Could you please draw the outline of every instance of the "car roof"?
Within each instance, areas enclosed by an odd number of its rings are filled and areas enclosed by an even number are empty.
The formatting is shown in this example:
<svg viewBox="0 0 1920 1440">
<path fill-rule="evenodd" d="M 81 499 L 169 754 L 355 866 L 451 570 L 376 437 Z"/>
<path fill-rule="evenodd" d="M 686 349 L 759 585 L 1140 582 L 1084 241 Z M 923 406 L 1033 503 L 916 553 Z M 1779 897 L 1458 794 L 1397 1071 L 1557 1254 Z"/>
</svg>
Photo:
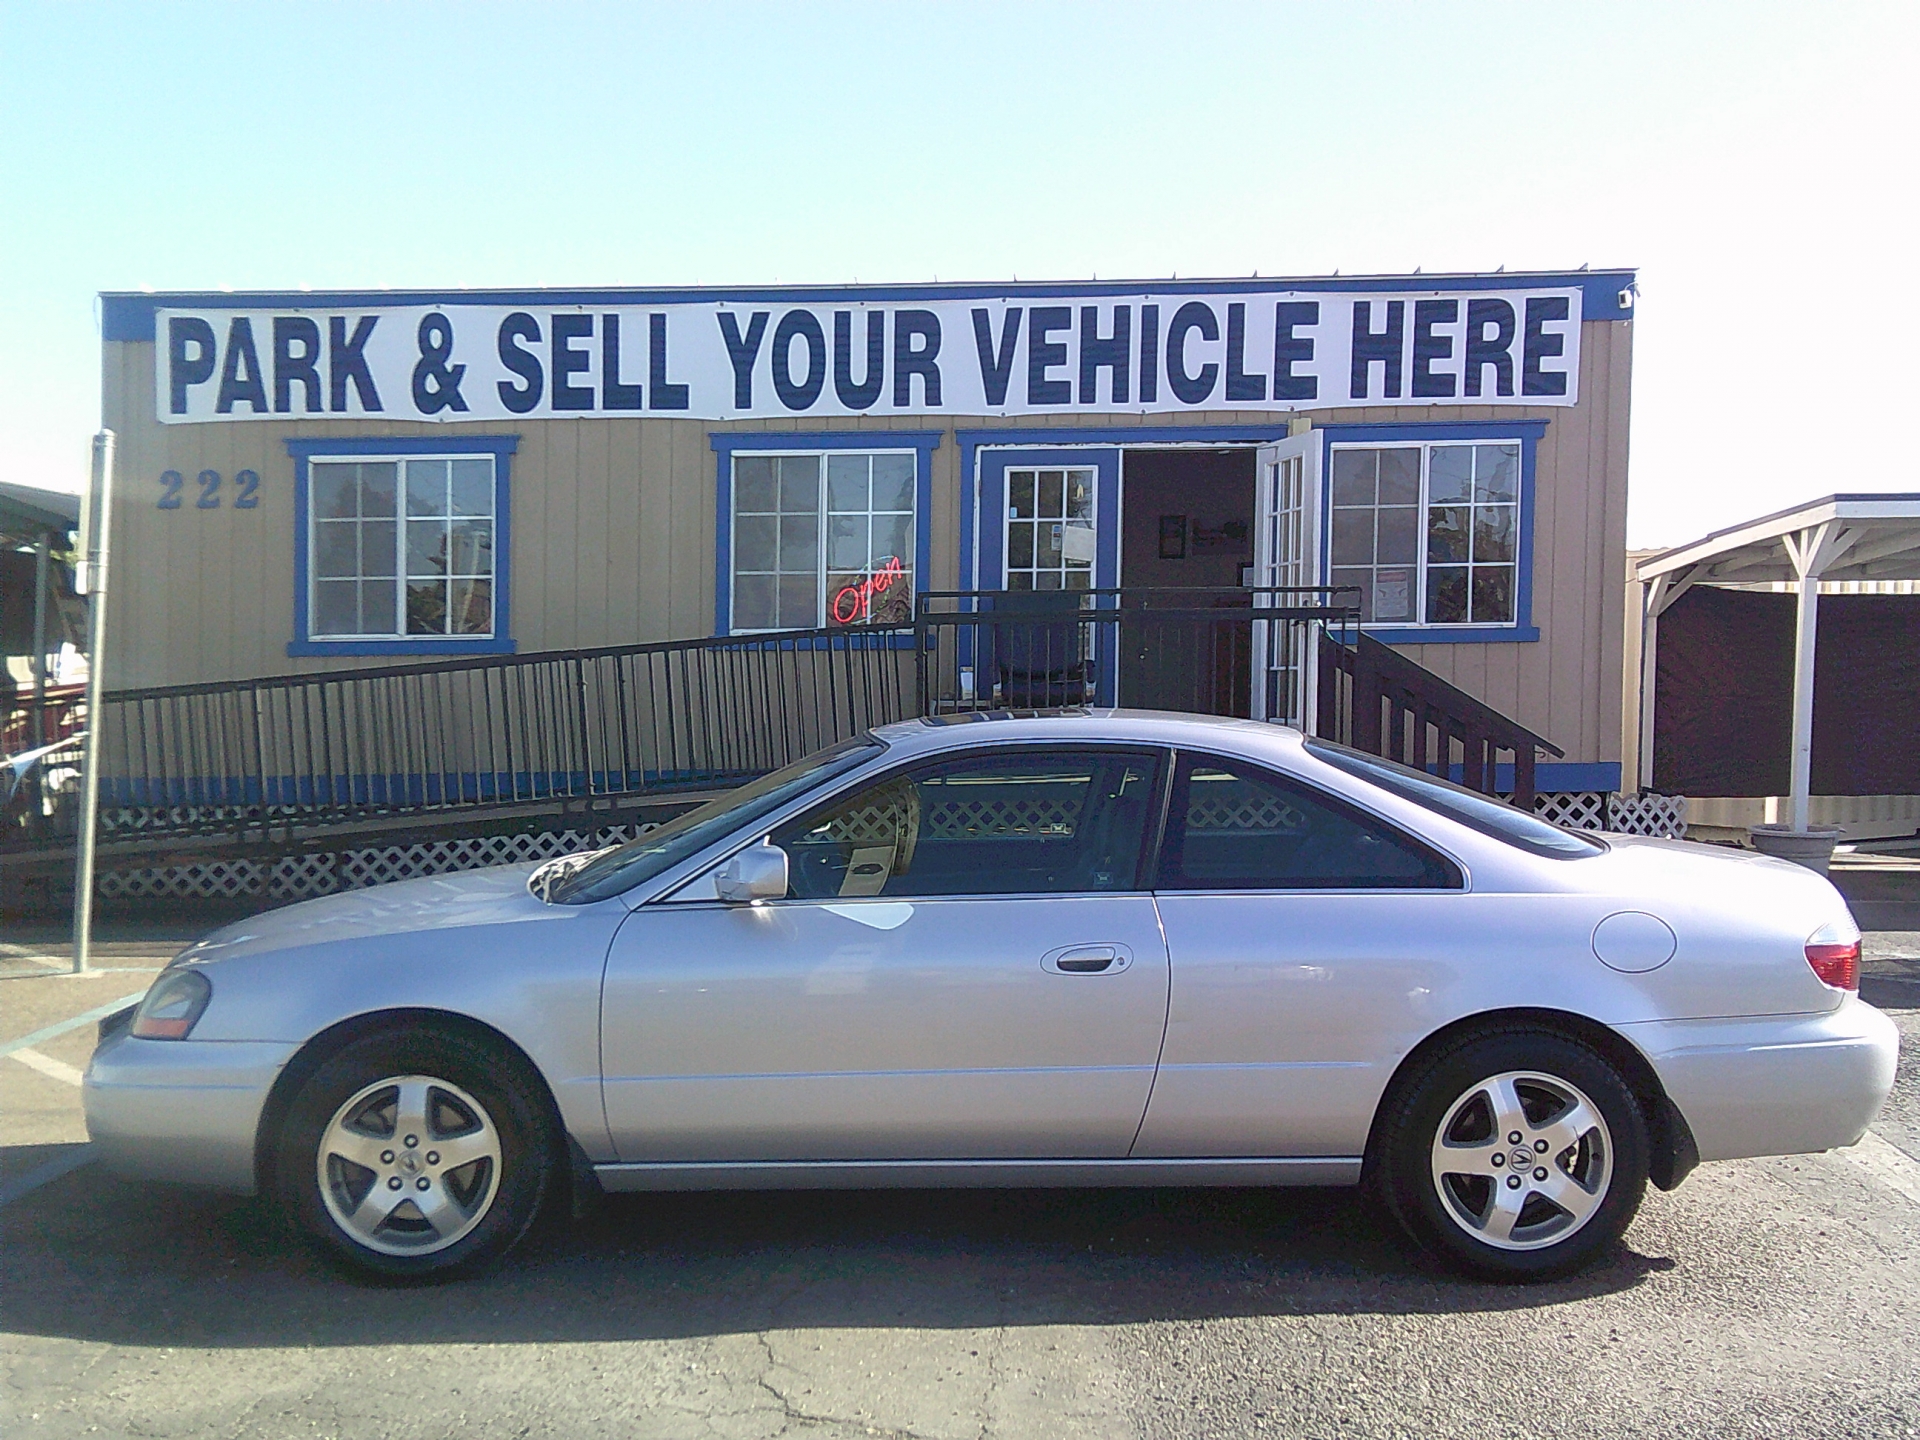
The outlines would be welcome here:
<svg viewBox="0 0 1920 1440">
<path fill-rule="evenodd" d="M 1225 717 L 1115 708 L 1051 712 L 977 711 L 908 720 L 874 728 L 872 734 L 887 745 L 890 757 L 899 758 L 978 745 L 1055 740 L 1081 743 L 1126 742 L 1195 747 L 1222 746 L 1236 750 L 1299 747 L 1304 737 L 1296 729 L 1278 724 Z"/>
</svg>

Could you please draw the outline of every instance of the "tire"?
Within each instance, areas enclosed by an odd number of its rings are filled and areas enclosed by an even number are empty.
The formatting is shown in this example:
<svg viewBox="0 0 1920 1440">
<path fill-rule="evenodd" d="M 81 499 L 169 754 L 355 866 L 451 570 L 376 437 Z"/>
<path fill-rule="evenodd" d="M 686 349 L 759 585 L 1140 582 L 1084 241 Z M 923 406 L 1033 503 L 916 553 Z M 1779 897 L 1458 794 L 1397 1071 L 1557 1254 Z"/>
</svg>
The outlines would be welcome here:
<svg viewBox="0 0 1920 1440">
<path fill-rule="evenodd" d="M 1559 1032 L 1530 1028 L 1485 1032 L 1468 1037 L 1431 1058 L 1390 1097 L 1380 1136 L 1376 1175 L 1386 1207 L 1418 1244 L 1474 1277 L 1505 1282 L 1548 1280 L 1573 1273 L 1616 1242 L 1630 1223 L 1645 1192 L 1649 1159 L 1648 1129 L 1641 1107 L 1617 1071 L 1594 1049 Z"/>
<path fill-rule="evenodd" d="M 382 1032 L 350 1042 L 322 1062 L 291 1100 L 279 1137 L 274 1173 L 276 1196 L 294 1223 L 326 1256 L 364 1274 L 392 1279 L 441 1278 L 471 1271 L 505 1254 L 525 1233 L 542 1207 L 554 1168 L 555 1132 L 545 1095 L 526 1065 L 499 1045 L 449 1028 Z"/>
</svg>

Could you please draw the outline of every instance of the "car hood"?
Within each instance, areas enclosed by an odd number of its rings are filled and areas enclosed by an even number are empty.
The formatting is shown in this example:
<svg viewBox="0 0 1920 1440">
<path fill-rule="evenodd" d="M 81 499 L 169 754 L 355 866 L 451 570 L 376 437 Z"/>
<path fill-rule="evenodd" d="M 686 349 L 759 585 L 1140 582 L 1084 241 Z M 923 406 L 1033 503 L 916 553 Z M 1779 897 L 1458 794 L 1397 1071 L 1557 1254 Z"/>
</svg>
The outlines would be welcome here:
<svg viewBox="0 0 1920 1440">
<path fill-rule="evenodd" d="M 552 913 L 551 908 L 528 891 L 527 882 L 538 863 L 520 863 L 408 880 L 305 901 L 226 925 L 180 953 L 175 964 L 207 964 L 277 950 L 299 949 L 430 930 L 437 931 L 536 920 Z"/>
</svg>

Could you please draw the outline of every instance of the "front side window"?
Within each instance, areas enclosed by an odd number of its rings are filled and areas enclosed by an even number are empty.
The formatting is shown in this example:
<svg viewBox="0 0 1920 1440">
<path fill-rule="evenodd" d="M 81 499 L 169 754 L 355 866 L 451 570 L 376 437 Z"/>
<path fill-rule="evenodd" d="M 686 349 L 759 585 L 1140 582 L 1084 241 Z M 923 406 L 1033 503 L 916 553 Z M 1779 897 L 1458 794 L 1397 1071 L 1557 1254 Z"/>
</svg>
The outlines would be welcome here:
<svg viewBox="0 0 1920 1440">
<path fill-rule="evenodd" d="M 608 899 L 654 878 L 717 841 L 873 759 L 884 747 L 869 736 L 860 736 L 808 756 L 717 799 L 682 814 L 627 843 L 605 851 L 566 878 L 548 895 L 552 903 L 579 904 Z"/>
<path fill-rule="evenodd" d="M 395 639 L 407 637 L 491 637 L 496 631 L 494 600 L 496 502 L 495 459 L 490 455 L 434 458 L 310 460 L 308 475 L 310 554 L 309 637 L 316 639 Z"/>
<path fill-rule="evenodd" d="M 913 452 L 831 453 L 791 454 L 736 454 L 732 461 L 731 628 L 734 632 L 908 623 L 912 615 L 914 585 L 916 456 Z"/>
<path fill-rule="evenodd" d="M 1519 441 L 1484 443 L 1335 446 L 1332 451 L 1331 584 L 1360 586 L 1362 623 L 1389 625 L 1510 625 L 1516 623 L 1521 457 Z"/>
<path fill-rule="evenodd" d="M 1241 762 L 1182 753 L 1176 770 L 1161 861 L 1160 887 L 1164 889 L 1355 889 L 1454 888 L 1462 883 L 1459 873 L 1448 861 L 1412 837 L 1331 798 Z"/>
<path fill-rule="evenodd" d="M 790 857 L 790 895 L 799 899 L 1084 893 L 1136 889 L 1159 765 L 1153 752 L 1021 751 L 971 756 L 892 776 L 787 825 L 771 837 Z"/>
</svg>

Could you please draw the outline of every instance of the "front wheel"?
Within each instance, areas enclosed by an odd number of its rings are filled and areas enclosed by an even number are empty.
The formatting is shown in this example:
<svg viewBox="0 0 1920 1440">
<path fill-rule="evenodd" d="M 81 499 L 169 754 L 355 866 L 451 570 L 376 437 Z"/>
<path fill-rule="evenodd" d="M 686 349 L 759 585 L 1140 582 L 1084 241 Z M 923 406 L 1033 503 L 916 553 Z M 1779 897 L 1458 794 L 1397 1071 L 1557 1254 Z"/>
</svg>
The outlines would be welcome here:
<svg viewBox="0 0 1920 1440">
<path fill-rule="evenodd" d="M 477 1038 L 445 1030 L 381 1033 L 350 1043 L 324 1061 L 294 1096 L 281 1134 L 276 1166 L 278 1195 L 301 1229 L 329 1255 L 365 1272 L 399 1278 L 444 1275 L 476 1266 L 505 1252 L 524 1234 L 542 1203 L 550 1173 L 551 1129 L 541 1095 L 513 1060 Z"/>
<path fill-rule="evenodd" d="M 1636 1099 L 1611 1065 L 1590 1047 L 1552 1031 L 1502 1031 L 1469 1039 L 1432 1059 L 1395 1098 L 1381 1137 L 1380 1181 L 1389 1208 L 1416 1241 L 1474 1275 L 1499 1280 L 1548 1279 L 1576 1271 L 1617 1240 L 1635 1215 L 1646 1185 L 1649 1145 L 1644 1117 Z"/>
</svg>

